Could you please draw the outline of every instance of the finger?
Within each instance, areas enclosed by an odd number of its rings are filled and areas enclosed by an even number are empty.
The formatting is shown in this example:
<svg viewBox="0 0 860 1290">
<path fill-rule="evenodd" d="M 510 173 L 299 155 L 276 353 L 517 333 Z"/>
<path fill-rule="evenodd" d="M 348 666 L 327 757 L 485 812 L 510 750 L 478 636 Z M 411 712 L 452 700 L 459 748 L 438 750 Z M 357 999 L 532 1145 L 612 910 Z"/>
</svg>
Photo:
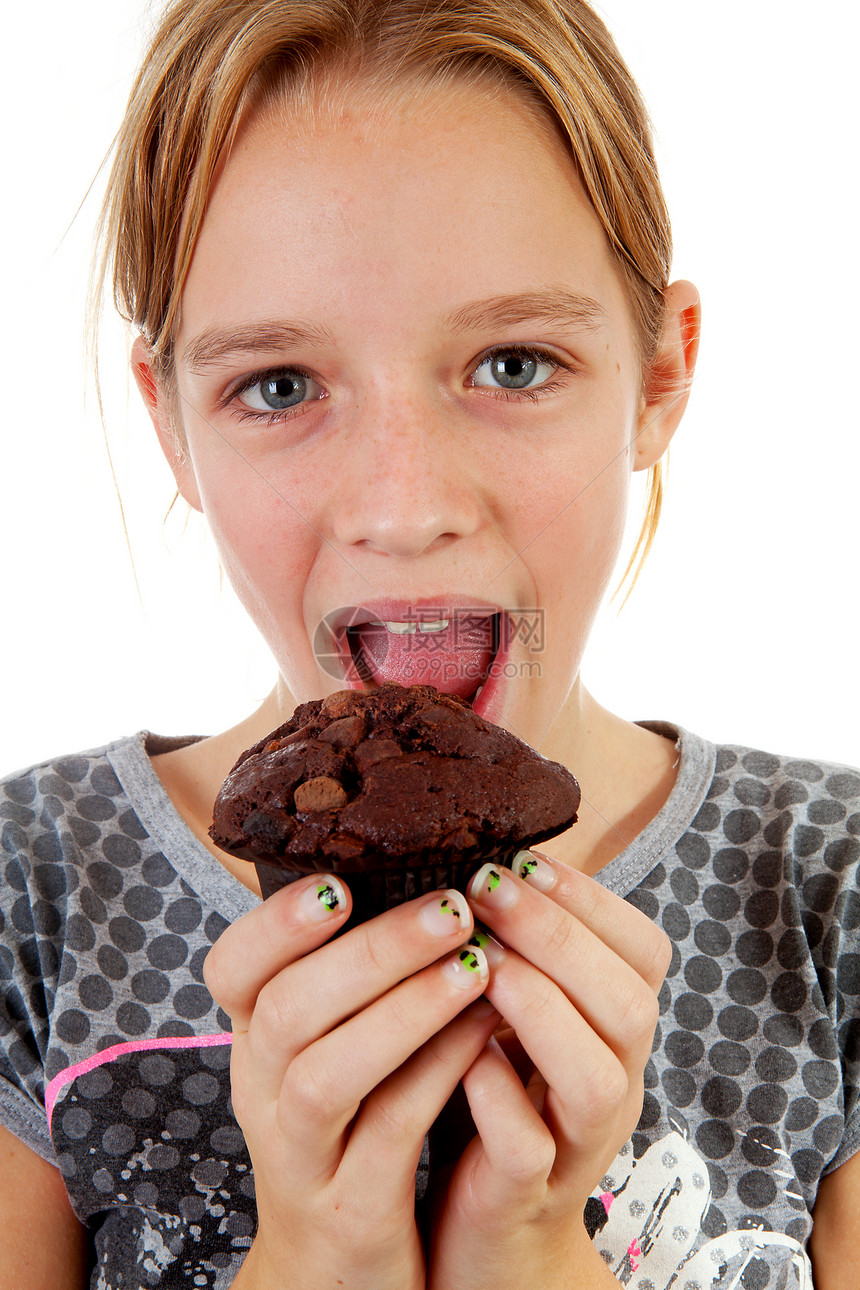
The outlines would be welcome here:
<svg viewBox="0 0 860 1290">
<path fill-rule="evenodd" d="M 375 1195 L 387 1190 L 393 1204 L 405 1189 L 411 1192 L 426 1134 L 442 1112 L 458 1084 L 490 1038 L 500 1016 L 485 998 L 480 998 L 430 1039 L 367 1097 L 350 1135 L 343 1166 L 354 1172 L 356 1182 L 363 1186 L 372 1182 Z M 403 1153 L 405 1144 L 411 1144 L 411 1154 Z"/>
<path fill-rule="evenodd" d="M 559 985 L 589 1024 L 614 1048 L 625 1035 L 639 1036 L 649 1025 L 652 1036 L 656 1020 L 656 992 L 623 955 L 618 954 L 578 918 L 501 867 L 485 866 L 473 877 L 467 892 L 478 918 L 492 927 L 499 939 L 528 960 Z M 516 1026 L 513 1018 L 504 1013 L 507 1019 Z"/>
<path fill-rule="evenodd" d="M 535 1070 L 534 1063 L 526 1052 L 514 1029 L 508 1023 L 503 1021 L 501 1025 L 497 1027 L 494 1033 L 494 1038 L 524 1086 L 528 1084 Z"/>
<path fill-rule="evenodd" d="M 259 1078 L 274 1097 L 288 1065 L 300 1052 L 389 992 L 395 986 L 457 947 L 472 933 L 473 917 L 463 894 L 455 891 L 441 891 L 405 904 L 355 928 L 290 965 L 260 989 L 248 1032 Z"/>
<path fill-rule="evenodd" d="M 658 990 L 668 968 L 671 957 L 671 944 L 668 938 L 646 915 L 590 877 L 538 851 L 519 852 L 511 870 L 524 880 L 526 885 L 546 895 L 574 916 L 620 957 L 625 959 L 636 972 L 654 988 Z"/>
<path fill-rule="evenodd" d="M 559 985 L 529 962 L 509 950 L 503 963 L 496 967 L 487 989 L 487 997 L 513 1029 L 522 1048 L 547 1082 L 567 1100 L 580 1094 L 600 1119 L 599 1107 L 603 1102 L 614 1103 L 627 1072 L 634 1074 L 644 1062 L 650 1049 L 650 1038 L 643 1023 L 641 1034 L 633 1034 L 611 1017 L 603 1020 L 604 1037 L 579 1011 Z"/>
<path fill-rule="evenodd" d="M 487 962 L 481 950 L 469 947 L 458 950 L 413 976 L 302 1051 L 285 1071 L 279 1102 L 279 1121 L 286 1142 L 316 1160 L 322 1176 L 335 1165 L 342 1149 L 341 1137 L 365 1098 L 446 1025 L 485 989 L 489 974 Z"/>
<path fill-rule="evenodd" d="M 521 1082 L 499 1043 L 494 1038 L 489 1041 L 461 1079 L 480 1141 L 480 1149 L 472 1148 L 464 1158 L 464 1167 L 471 1172 L 470 1195 L 483 1211 L 492 1216 L 515 1207 L 536 1189 L 545 1186 L 556 1160 L 556 1145 L 531 1096 Z"/>
<path fill-rule="evenodd" d="M 515 1030 L 517 1037 L 547 1086 L 542 1113 L 556 1141 L 564 1166 L 584 1153 L 590 1153 L 605 1140 L 612 1144 L 609 1160 L 634 1129 L 642 1103 L 642 1072 L 650 1050 L 657 1013 L 656 997 L 642 982 L 642 988 L 653 1002 L 653 1013 L 635 1032 L 622 1025 L 614 1033 L 608 1021 L 602 1027 L 606 1037 L 590 1025 L 555 982 L 512 950 L 507 951 L 503 962 L 495 967 L 486 995 Z"/>
<path fill-rule="evenodd" d="M 344 922 L 351 908 L 351 897 L 344 885 L 333 875 L 315 874 L 284 887 L 227 928 L 208 954 L 204 964 L 204 977 L 211 994 L 232 1020 L 235 1033 L 246 1030 L 258 995 L 263 986 L 283 969 L 324 943 Z"/>
</svg>

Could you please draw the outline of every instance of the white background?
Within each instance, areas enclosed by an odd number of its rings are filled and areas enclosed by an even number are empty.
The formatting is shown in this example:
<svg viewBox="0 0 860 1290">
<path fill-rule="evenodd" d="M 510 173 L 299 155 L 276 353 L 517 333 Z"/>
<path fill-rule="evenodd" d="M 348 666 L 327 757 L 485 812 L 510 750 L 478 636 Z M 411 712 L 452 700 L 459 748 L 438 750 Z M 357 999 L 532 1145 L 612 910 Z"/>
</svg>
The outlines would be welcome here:
<svg viewBox="0 0 860 1290">
<path fill-rule="evenodd" d="M 598 699 L 629 718 L 665 716 L 709 737 L 860 764 L 856 609 L 860 441 L 856 392 L 858 367 L 857 7 L 849 0 L 823 0 L 814 7 L 791 0 L 604 0 L 602 10 L 651 108 L 676 241 L 675 276 L 694 279 L 704 298 L 705 322 L 700 370 L 688 413 L 673 447 L 664 520 L 648 565 L 623 613 L 612 604 L 598 625 L 584 671 Z M 7 57 L 2 86 L 5 153 L 2 490 L 2 697 L 0 771 L 146 727 L 167 733 L 214 732 L 243 717 L 271 688 L 273 667 L 219 576 L 216 558 L 196 516 L 186 526 L 179 510 L 163 523 L 174 490 L 134 391 L 127 390 L 123 333 L 106 327 L 102 346 L 106 417 L 133 560 L 129 555 L 94 396 L 85 379 L 83 318 L 87 272 L 100 180 L 86 196 L 118 125 L 150 15 L 145 0 L 45 0 L 40 6 L 12 6 L 3 23 Z"/>
</svg>

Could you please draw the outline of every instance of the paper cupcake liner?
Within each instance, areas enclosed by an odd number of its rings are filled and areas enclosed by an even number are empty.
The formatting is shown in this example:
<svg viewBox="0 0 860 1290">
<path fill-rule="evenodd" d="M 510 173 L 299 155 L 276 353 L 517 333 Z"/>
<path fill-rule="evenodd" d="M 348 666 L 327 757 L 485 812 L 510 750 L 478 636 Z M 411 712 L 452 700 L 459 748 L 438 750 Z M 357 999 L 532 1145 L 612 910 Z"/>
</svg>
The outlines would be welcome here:
<svg viewBox="0 0 860 1290">
<path fill-rule="evenodd" d="M 352 893 L 353 909 L 346 926 L 352 927 L 371 918 L 388 909 L 432 891 L 448 888 L 464 891 L 470 879 L 485 861 L 480 857 L 412 868 L 404 867 L 351 872 L 339 875 Z M 264 899 L 306 874 L 258 862 L 256 868 Z M 518 847 L 505 854 L 491 856 L 493 863 L 510 867 L 514 856 L 522 849 Z"/>
</svg>

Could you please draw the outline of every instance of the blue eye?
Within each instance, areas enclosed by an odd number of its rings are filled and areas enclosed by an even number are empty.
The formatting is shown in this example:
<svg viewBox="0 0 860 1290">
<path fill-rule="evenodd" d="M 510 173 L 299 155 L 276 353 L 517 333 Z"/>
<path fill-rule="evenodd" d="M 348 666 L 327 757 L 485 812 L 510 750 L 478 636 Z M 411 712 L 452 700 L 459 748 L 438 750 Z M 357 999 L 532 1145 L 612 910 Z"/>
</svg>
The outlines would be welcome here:
<svg viewBox="0 0 860 1290">
<path fill-rule="evenodd" d="M 538 352 L 511 349 L 498 351 L 484 359 L 478 366 L 473 374 L 472 383 L 477 386 L 515 391 L 529 389 L 546 383 L 558 369 L 559 364 Z"/>
<path fill-rule="evenodd" d="M 248 408 L 256 412 L 279 412 L 286 411 L 307 401 L 320 398 L 322 394 L 320 386 L 310 376 L 294 369 L 283 369 L 259 377 L 237 392 L 241 402 Z"/>
</svg>

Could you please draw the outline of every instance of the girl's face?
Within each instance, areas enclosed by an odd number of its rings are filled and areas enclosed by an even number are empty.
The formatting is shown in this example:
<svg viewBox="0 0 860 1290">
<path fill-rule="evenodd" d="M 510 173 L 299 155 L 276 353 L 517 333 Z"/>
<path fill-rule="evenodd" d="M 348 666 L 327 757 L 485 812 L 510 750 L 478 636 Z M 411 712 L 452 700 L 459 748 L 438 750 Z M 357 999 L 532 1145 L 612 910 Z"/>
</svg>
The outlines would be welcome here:
<svg viewBox="0 0 860 1290">
<path fill-rule="evenodd" d="M 183 495 L 206 513 L 231 582 L 273 652 L 284 680 L 297 701 L 389 678 L 471 695 L 483 681 L 475 709 L 538 746 L 575 685 L 589 630 L 619 552 L 631 469 L 651 464 L 663 447 L 640 399 L 641 375 L 628 303 L 604 237 L 562 142 L 528 105 L 512 94 L 455 85 L 409 97 L 386 111 L 349 108 L 349 94 L 319 102 L 313 115 L 266 115 L 245 125 L 215 187 L 186 285 L 174 353 L 187 457 L 173 461 Z"/>
</svg>

